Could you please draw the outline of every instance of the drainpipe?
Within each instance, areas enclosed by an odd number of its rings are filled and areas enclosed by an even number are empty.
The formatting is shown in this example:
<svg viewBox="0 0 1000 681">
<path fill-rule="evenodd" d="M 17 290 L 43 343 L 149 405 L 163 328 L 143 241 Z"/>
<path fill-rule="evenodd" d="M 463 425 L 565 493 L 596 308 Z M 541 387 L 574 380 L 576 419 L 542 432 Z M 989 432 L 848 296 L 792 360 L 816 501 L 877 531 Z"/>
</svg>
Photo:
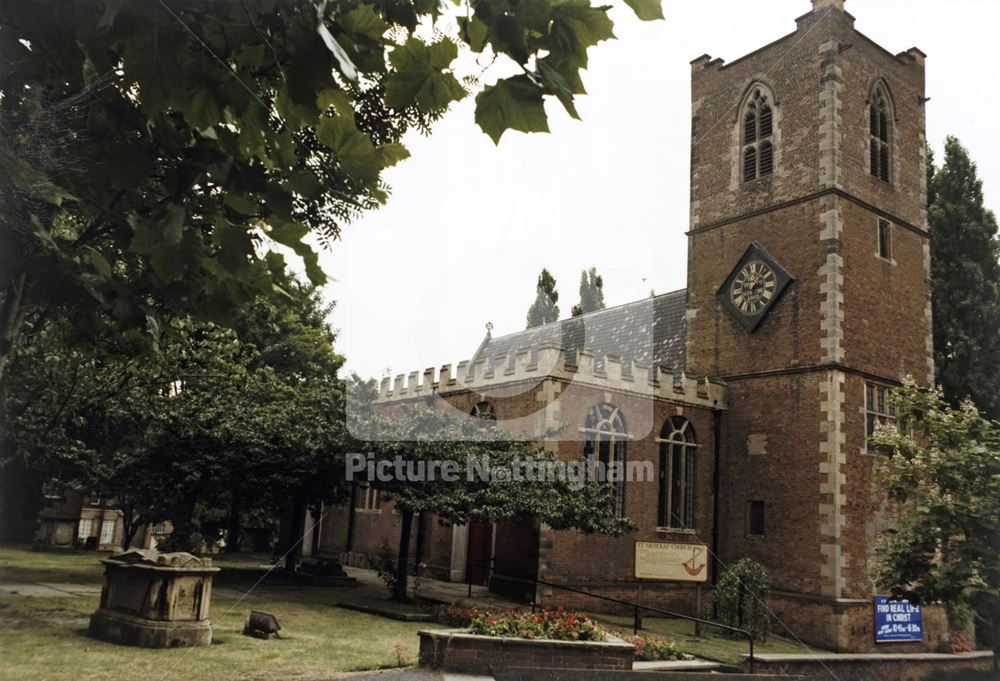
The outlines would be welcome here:
<svg viewBox="0 0 1000 681">
<path fill-rule="evenodd" d="M 355 510 L 357 499 L 358 486 L 356 482 L 352 484 L 349 502 L 347 526 L 347 534 L 345 544 L 345 553 L 350 553 L 353 549 L 354 530 L 355 520 Z"/>
<path fill-rule="evenodd" d="M 721 447 L 720 441 L 721 437 L 721 411 L 718 406 L 718 402 L 716 400 L 713 404 L 713 438 L 714 458 L 713 481 L 713 515 L 711 535 L 711 582 L 714 587 L 718 581 L 718 564 L 720 512 Z"/>
</svg>

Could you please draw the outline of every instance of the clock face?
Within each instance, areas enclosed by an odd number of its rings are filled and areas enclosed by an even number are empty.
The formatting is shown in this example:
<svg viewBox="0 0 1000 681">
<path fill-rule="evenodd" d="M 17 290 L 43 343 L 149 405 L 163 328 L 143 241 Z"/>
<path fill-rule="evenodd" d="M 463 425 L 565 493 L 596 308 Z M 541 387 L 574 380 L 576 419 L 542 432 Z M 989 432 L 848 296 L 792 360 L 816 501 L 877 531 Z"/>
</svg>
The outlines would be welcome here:
<svg viewBox="0 0 1000 681">
<path fill-rule="evenodd" d="M 753 332 L 776 303 L 792 279 L 785 269 L 759 245 L 751 244 L 718 291 L 717 296 L 719 301 L 747 331 Z"/>
<path fill-rule="evenodd" d="M 754 259 L 744 265 L 733 280 L 730 290 L 730 295 L 733 303 L 742 314 L 751 316 L 756 315 L 762 311 L 774 297 L 777 285 L 777 277 L 773 269 L 759 259 Z"/>
</svg>

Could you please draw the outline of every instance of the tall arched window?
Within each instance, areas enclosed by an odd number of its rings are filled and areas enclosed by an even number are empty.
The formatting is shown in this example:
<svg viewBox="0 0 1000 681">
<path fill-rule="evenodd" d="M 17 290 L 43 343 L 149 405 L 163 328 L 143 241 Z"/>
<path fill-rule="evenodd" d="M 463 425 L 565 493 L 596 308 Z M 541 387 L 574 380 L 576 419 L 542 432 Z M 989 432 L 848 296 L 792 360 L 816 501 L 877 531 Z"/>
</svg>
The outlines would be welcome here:
<svg viewBox="0 0 1000 681">
<path fill-rule="evenodd" d="M 614 501 L 614 511 L 621 517 L 624 513 L 624 469 L 628 436 L 625 421 L 619 409 L 607 403 L 600 403 L 588 410 L 583 431 L 585 435 L 584 455 L 588 463 L 592 475 L 596 473 L 604 475 L 603 479 L 615 486 Z"/>
<path fill-rule="evenodd" d="M 742 157 L 743 178 L 745 182 L 772 174 L 774 169 L 773 110 L 767 94 L 762 88 L 757 87 L 751 92 L 744 110 L 742 132 Z"/>
<path fill-rule="evenodd" d="M 675 416 L 667 420 L 662 429 L 659 440 L 660 446 L 659 500 L 658 511 L 658 526 L 667 528 L 692 529 L 694 521 L 694 499 L 695 469 L 697 445 L 693 428 L 689 421 L 679 416 Z"/>
<path fill-rule="evenodd" d="M 880 84 L 874 89 L 869 105 L 870 151 L 870 171 L 872 175 L 886 182 L 890 182 L 891 174 L 891 130 L 892 120 L 890 100 L 884 86 Z"/>
</svg>

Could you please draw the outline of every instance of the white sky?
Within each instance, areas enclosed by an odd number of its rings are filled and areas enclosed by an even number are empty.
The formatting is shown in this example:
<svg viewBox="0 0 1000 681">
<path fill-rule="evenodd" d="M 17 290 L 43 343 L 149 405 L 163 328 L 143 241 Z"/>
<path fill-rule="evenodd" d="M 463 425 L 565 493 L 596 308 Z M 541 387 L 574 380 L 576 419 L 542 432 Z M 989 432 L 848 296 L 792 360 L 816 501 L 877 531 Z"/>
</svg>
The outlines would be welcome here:
<svg viewBox="0 0 1000 681">
<path fill-rule="evenodd" d="M 562 317 L 577 303 L 580 269 L 596 265 L 603 278 L 607 306 L 685 287 L 689 189 L 690 61 L 704 52 L 731 61 L 794 30 L 796 17 L 810 10 L 809 0 L 663 0 L 666 21 L 643 23 L 613 1 L 617 39 L 591 49 L 590 69 L 583 76 L 589 95 L 577 99 L 582 121 L 571 120 L 558 105 L 549 108 L 551 134 L 506 133 L 497 148 L 474 123 L 471 97 L 453 108 L 428 137 L 413 135 L 406 142 L 413 156 L 385 174 L 393 189 L 388 205 L 345 227 L 342 241 L 321 255 L 321 264 L 333 280 L 326 294 L 338 303 L 331 322 L 340 330 L 337 348 L 348 357 L 347 369 L 368 377 L 416 371 L 470 358 L 492 321 L 495 335 L 523 329 L 539 271 L 546 266 L 557 279 Z M 928 137 L 940 162 L 945 135 L 958 135 L 978 163 L 990 208 L 1000 191 L 1000 139 L 995 130 L 1000 105 L 996 54 L 1000 4 L 997 0 L 848 0 L 846 7 L 857 19 L 855 27 L 895 54 L 915 45 L 927 53 Z"/>
</svg>

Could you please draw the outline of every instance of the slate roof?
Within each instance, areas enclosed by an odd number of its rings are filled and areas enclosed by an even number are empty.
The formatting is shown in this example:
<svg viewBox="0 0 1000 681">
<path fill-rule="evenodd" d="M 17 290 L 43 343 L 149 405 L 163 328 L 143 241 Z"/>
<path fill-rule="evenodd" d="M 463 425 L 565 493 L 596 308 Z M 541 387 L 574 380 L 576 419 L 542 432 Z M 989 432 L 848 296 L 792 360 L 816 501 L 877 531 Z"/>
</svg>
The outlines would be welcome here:
<svg viewBox="0 0 1000 681">
<path fill-rule="evenodd" d="M 627 362 L 632 360 L 677 371 L 685 370 L 686 360 L 686 316 L 687 290 L 676 291 L 567 319 L 519 332 L 487 339 L 476 354 L 475 360 L 513 351 L 534 349 L 544 344 L 556 344 L 568 352 L 585 349 L 593 353 L 598 361 L 610 355 Z"/>
</svg>

